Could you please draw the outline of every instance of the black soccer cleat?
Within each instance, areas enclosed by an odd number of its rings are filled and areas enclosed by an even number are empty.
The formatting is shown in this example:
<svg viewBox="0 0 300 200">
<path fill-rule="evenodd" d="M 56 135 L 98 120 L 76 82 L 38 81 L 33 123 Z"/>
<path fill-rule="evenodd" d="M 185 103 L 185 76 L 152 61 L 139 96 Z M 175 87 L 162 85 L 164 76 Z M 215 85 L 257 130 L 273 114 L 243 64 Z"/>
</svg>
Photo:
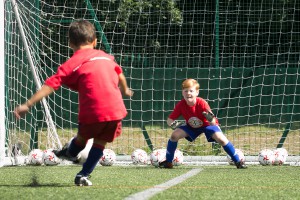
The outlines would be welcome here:
<svg viewBox="0 0 300 200">
<path fill-rule="evenodd" d="M 236 162 L 235 164 L 238 170 L 239 169 L 247 169 L 248 168 L 245 164 L 245 163 L 240 162 Z"/>
<path fill-rule="evenodd" d="M 61 150 L 53 150 L 53 152 L 58 158 L 67 160 L 71 161 L 75 163 L 78 162 L 78 158 L 76 157 L 72 157 L 70 154 L 69 156 L 68 149 L 67 147 L 63 147 L 63 149 Z"/>
<path fill-rule="evenodd" d="M 90 176 L 85 176 L 81 174 L 77 174 L 74 181 L 75 185 L 80 186 L 92 186 L 92 182 L 89 180 Z"/>
<path fill-rule="evenodd" d="M 169 162 L 165 160 L 165 161 L 159 163 L 159 168 L 169 168 L 169 169 L 173 168 L 173 166 L 172 162 Z"/>
</svg>

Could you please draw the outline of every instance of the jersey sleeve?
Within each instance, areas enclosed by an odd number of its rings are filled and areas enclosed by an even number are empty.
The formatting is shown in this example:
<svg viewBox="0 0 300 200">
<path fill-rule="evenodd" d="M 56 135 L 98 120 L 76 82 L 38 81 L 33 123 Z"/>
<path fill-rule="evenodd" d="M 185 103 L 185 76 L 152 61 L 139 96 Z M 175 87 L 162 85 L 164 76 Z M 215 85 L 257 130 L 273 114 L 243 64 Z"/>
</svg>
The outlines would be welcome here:
<svg viewBox="0 0 300 200">
<path fill-rule="evenodd" d="M 175 120 L 179 117 L 180 117 L 181 113 L 181 106 L 182 108 L 181 103 L 180 101 L 179 103 L 177 103 L 174 109 L 169 116 L 170 119 Z"/>
<path fill-rule="evenodd" d="M 118 75 L 122 73 L 123 71 L 121 67 L 122 66 L 116 65 L 115 68 L 115 70 Z"/>
<path fill-rule="evenodd" d="M 63 83 L 64 79 L 66 78 L 68 74 L 65 70 L 64 65 L 61 65 L 58 69 L 56 73 L 56 74 L 53 75 L 47 79 L 46 78 L 45 84 L 51 87 L 56 90 L 58 90 Z"/>
<path fill-rule="evenodd" d="M 201 101 L 203 108 L 203 110 L 206 111 L 212 112 L 210 107 L 208 103 L 208 102 L 203 99 L 202 98 L 202 103 Z"/>
</svg>

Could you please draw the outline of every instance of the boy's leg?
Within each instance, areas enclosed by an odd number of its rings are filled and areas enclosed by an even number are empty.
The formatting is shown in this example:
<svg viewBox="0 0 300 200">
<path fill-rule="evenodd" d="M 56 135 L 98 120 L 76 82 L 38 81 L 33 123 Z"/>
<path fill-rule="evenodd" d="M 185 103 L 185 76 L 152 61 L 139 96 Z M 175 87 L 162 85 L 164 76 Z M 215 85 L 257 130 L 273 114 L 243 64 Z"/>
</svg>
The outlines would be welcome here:
<svg viewBox="0 0 300 200">
<path fill-rule="evenodd" d="M 187 137 L 189 135 L 181 128 L 177 128 L 172 134 L 170 139 L 168 141 L 166 155 L 166 160 L 160 163 L 159 162 L 159 167 L 164 168 L 173 168 L 173 164 L 172 164 L 174 157 L 175 152 L 178 144 L 178 141 L 179 139 Z"/>
<path fill-rule="evenodd" d="M 223 148 L 227 154 L 231 157 L 232 160 L 235 164 L 238 169 L 245 169 L 248 167 L 243 163 L 241 162 L 239 157 L 235 150 L 235 149 L 231 142 L 229 142 L 224 146 L 223 147 Z"/>
<path fill-rule="evenodd" d="M 168 141 L 166 153 L 166 160 L 162 162 L 159 163 L 159 167 L 162 168 L 173 168 L 173 166 L 172 162 L 174 157 L 175 151 L 177 147 L 178 141 L 174 142 L 169 139 Z"/>
<path fill-rule="evenodd" d="M 74 181 L 76 185 L 80 186 L 84 185 L 85 186 L 91 186 L 92 184 L 90 180 L 88 179 L 90 175 L 94 169 L 97 165 L 99 161 L 103 154 L 104 146 L 93 144 L 92 148 L 91 148 L 89 153 L 87 159 L 83 165 L 82 169 L 76 176 Z"/>
<path fill-rule="evenodd" d="M 166 161 L 168 162 L 172 162 L 174 158 L 174 156 L 177 146 L 178 142 L 176 142 L 178 141 L 174 142 L 169 139 L 168 141 L 166 155 Z"/>
<path fill-rule="evenodd" d="M 240 160 L 238 154 L 237 155 L 234 147 L 232 143 L 230 142 L 229 142 L 224 146 L 222 146 L 225 151 L 231 158 L 234 163 L 240 162 Z"/>
<path fill-rule="evenodd" d="M 87 142 L 83 142 L 83 144 L 80 140 L 79 142 L 78 136 L 76 137 L 74 137 L 72 141 L 71 141 L 67 151 L 70 156 L 75 157 L 85 148 L 85 143 Z"/>
<path fill-rule="evenodd" d="M 207 137 L 209 142 L 211 142 L 214 140 L 216 141 L 222 146 L 225 151 L 231 158 L 233 162 L 234 162 L 238 169 L 244 169 L 248 167 L 243 163 L 241 163 L 238 154 L 237 154 L 233 145 L 226 137 L 222 132 L 218 126 L 209 126 L 207 127 L 206 128 L 206 137 Z M 212 140 L 210 139 L 214 139 Z"/>
<path fill-rule="evenodd" d="M 78 137 L 74 137 L 68 145 L 69 146 L 65 146 L 62 150 L 53 150 L 54 154 L 58 157 L 60 158 L 69 160 L 74 162 L 78 162 L 78 158 L 77 157 L 80 152 L 85 148 L 85 144 L 80 142 L 77 138 Z"/>
<path fill-rule="evenodd" d="M 99 145 L 95 144 L 93 144 L 92 148 L 91 148 L 86 161 L 84 163 L 82 169 L 79 173 L 85 176 L 89 176 L 97 165 L 99 161 L 103 154 L 104 146 Z"/>
</svg>

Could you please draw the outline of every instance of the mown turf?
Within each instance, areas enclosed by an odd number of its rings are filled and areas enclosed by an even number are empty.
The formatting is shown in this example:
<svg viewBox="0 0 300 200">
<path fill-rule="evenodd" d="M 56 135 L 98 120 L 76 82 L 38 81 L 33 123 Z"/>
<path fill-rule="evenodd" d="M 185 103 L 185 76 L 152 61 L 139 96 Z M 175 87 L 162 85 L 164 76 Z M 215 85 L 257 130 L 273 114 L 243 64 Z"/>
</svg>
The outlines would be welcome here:
<svg viewBox="0 0 300 200">
<path fill-rule="evenodd" d="M 177 167 L 171 170 L 167 169 L 160 169 L 149 166 L 143 167 L 127 166 L 97 167 L 93 173 L 91 179 L 93 183 L 93 187 L 78 187 L 73 184 L 75 174 L 82 168 L 78 166 L 23 166 L 21 167 L 4 167 L 0 168 L 0 191 L 1 199 L 103 199 L 114 200 L 123 199 L 134 193 L 145 190 L 154 186 L 165 182 L 187 172 L 194 167 L 188 166 L 183 166 Z M 251 166 L 246 170 L 238 170 L 231 166 L 202 166 L 203 170 L 198 174 L 187 180 L 160 193 L 150 199 L 158 199 L 299 199 L 300 190 L 299 167 L 283 166 Z"/>
</svg>

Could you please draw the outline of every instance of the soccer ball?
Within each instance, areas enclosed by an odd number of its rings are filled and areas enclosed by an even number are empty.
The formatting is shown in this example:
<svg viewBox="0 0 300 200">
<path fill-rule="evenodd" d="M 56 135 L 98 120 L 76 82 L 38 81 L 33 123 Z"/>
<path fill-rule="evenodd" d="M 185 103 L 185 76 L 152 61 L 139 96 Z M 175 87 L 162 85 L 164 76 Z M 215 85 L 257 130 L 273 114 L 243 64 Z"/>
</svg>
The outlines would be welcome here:
<svg viewBox="0 0 300 200">
<path fill-rule="evenodd" d="M 34 149 L 29 153 L 28 158 L 28 164 L 31 165 L 42 165 L 43 163 L 43 151 L 39 149 Z"/>
<path fill-rule="evenodd" d="M 288 154 L 286 150 L 287 149 L 281 148 L 276 148 L 278 149 L 274 149 L 273 152 L 274 156 L 274 160 L 273 165 L 280 165 L 284 164 L 287 158 Z"/>
<path fill-rule="evenodd" d="M 87 159 L 89 152 L 92 147 L 93 143 L 93 138 L 91 139 L 89 139 L 86 144 L 85 148 L 79 153 L 77 157 L 78 157 L 78 162 L 79 164 L 83 164 Z"/>
<path fill-rule="evenodd" d="M 182 152 L 178 149 L 177 148 L 174 155 L 173 164 L 175 166 L 180 166 L 183 162 L 184 157 Z"/>
<path fill-rule="evenodd" d="M 166 149 L 156 149 L 158 150 L 154 150 L 150 155 L 150 159 L 151 165 L 156 166 L 154 167 L 158 167 L 160 162 L 167 160 L 166 159 Z"/>
<path fill-rule="evenodd" d="M 86 160 L 88 156 L 90 150 L 93 144 L 93 138 L 91 139 L 89 139 L 86 144 L 85 148 L 80 152 L 79 153 L 77 156 L 77 160 L 74 162 L 77 164 L 83 164 Z M 68 148 L 71 142 L 74 138 L 73 136 L 66 145 Z"/>
<path fill-rule="evenodd" d="M 48 166 L 58 165 L 60 162 L 59 158 L 55 155 L 51 149 L 47 149 L 49 150 L 44 150 L 43 153 L 43 163 Z"/>
<path fill-rule="evenodd" d="M 239 149 L 235 149 L 235 153 L 239 156 L 240 162 L 244 164 L 245 162 L 245 157 L 243 152 L 241 152 L 243 151 Z M 227 155 L 227 160 L 230 165 L 235 165 L 235 163 L 234 163 L 229 155 Z"/>
<path fill-rule="evenodd" d="M 273 151 L 269 149 L 264 149 L 260 151 L 258 155 L 258 160 L 260 164 L 264 166 L 268 165 L 272 165 L 274 163 L 275 157 Z"/>
<path fill-rule="evenodd" d="M 288 156 L 288 153 L 286 149 L 284 148 L 277 148 L 277 150 L 279 150 L 284 156 L 284 160 L 285 162 Z"/>
<path fill-rule="evenodd" d="M 136 149 L 136 151 L 135 149 L 131 155 L 131 159 L 133 163 L 133 164 L 137 165 L 138 164 L 147 164 L 148 159 L 148 155 L 147 154 L 144 150 L 140 149 Z"/>
<path fill-rule="evenodd" d="M 114 151 L 110 149 L 104 149 L 103 154 L 99 161 L 99 163 L 103 166 L 111 166 L 115 163 L 116 159 L 116 155 Z"/>
</svg>

